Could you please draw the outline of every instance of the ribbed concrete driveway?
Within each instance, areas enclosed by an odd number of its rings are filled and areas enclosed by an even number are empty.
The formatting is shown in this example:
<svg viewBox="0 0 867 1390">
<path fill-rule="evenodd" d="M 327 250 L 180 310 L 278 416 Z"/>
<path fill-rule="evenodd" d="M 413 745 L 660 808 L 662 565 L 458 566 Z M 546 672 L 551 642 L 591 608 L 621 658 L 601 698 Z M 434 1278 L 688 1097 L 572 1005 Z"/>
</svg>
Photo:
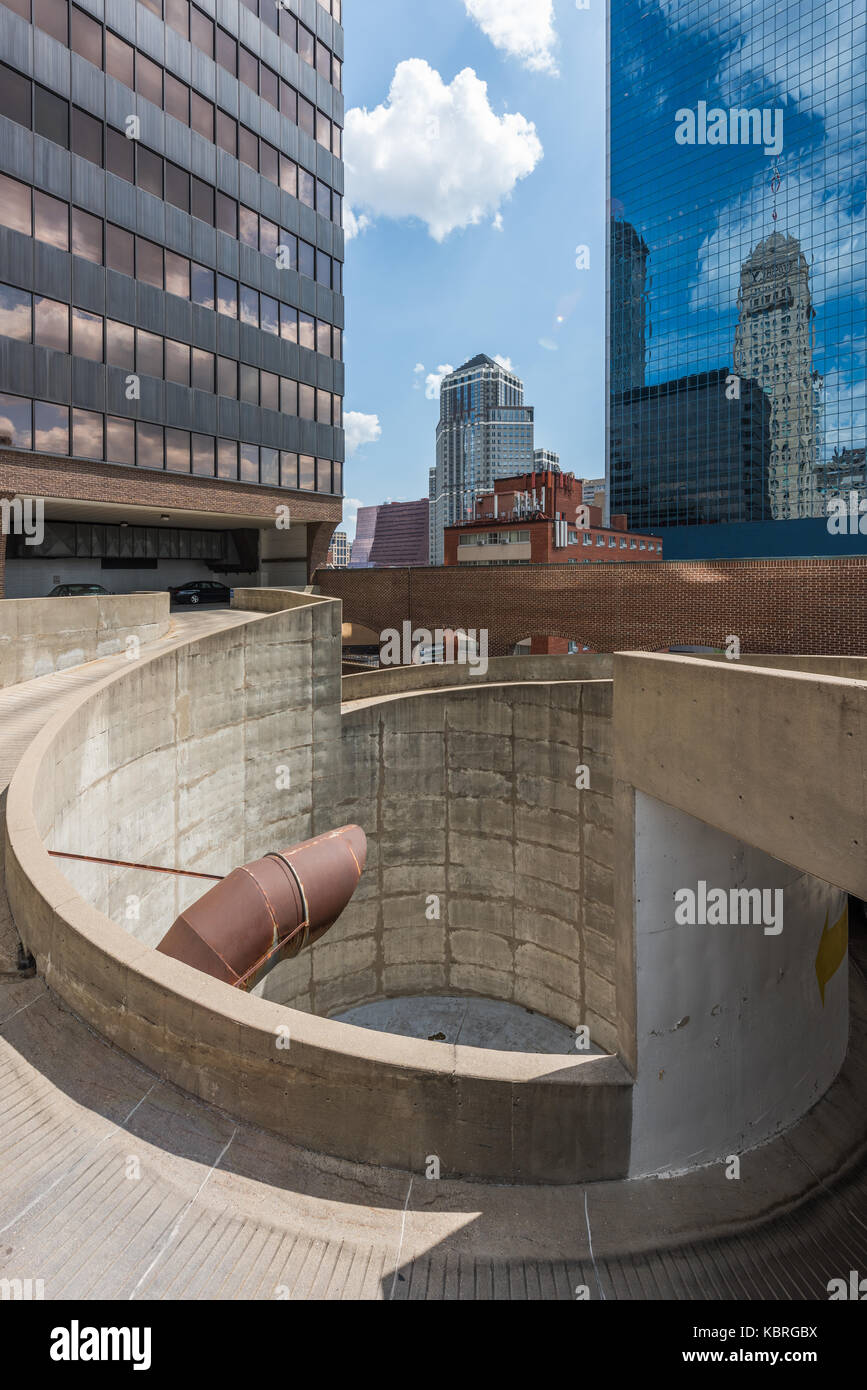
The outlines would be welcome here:
<svg viewBox="0 0 867 1390">
<path fill-rule="evenodd" d="M 728 1181 L 721 1166 L 672 1180 L 553 1188 L 479 1186 L 355 1166 L 292 1148 L 280 1139 L 242 1124 L 175 1090 L 97 1037 L 49 996 L 40 979 L 0 978 L 0 1278 L 43 1279 L 46 1299 L 570 1298 L 585 1284 L 592 1299 L 825 1299 L 828 1280 L 867 1269 L 867 1159 L 863 1150 L 867 993 L 862 972 L 852 968 L 852 1049 L 839 1079 L 811 1114 L 778 1141 L 743 1157 L 740 1181 Z M 125 659 L 119 656 L 0 694 L 0 787 L 5 787 L 19 754 L 72 687 L 101 679 Z M 148 652 L 246 615 L 222 612 L 178 616 L 173 633 Z M 0 970 L 12 969 L 17 939 L 0 905 Z"/>
</svg>

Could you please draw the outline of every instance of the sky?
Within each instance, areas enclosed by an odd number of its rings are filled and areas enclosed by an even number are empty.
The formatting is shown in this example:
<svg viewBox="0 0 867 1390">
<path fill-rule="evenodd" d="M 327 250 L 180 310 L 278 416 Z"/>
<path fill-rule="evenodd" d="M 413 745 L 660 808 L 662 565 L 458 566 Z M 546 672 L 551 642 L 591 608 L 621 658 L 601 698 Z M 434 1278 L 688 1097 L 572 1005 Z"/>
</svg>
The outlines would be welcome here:
<svg viewBox="0 0 867 1390">
<path fill-rule="evenodd" d="M 525 403 L 536 407 L 536 445 L 560 452 L 563 468 L 589 478 L 604 475 L 605 329 L 605 0 L 524 0 L 344 0 L 346 129 L 345 402 L 347 445 L 345 528 L 352 538 L 357 506 L 427 497 L 438 415 L 438 382 L 443 372 L 482 352 L 509 363 L 525 383 Z"/>
</svg>

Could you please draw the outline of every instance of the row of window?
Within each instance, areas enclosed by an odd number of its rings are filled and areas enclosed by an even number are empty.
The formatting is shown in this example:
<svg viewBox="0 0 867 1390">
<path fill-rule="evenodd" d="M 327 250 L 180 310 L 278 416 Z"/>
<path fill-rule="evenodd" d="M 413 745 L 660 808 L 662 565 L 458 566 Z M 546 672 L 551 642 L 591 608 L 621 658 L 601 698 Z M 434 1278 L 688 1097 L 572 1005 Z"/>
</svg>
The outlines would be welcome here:
<svg viewBox="0 0 867 1390">
<path fill-rule="evenodd" d="M 167 427 L 6 394 L 0 394 L 0 446 L 91 460 L 306 491 L 342 494 L 342 463 Z"/>
<path fill-rule="evenodd" d="M 242 320 L 339 360 L 342 350 L 342 331 L 241 284 L 225 276 L 216 276 L 213 270 L 99 218 L 39 190 L 31 190 L 29 186 L 0 173 L 0 224 L 43 242 L 139 280 L 237 319 L 240 301 Z M 242 241 L 273 256 L 281 246 L 286 266 L 329 288 L 337 261 L 249 210 L 242 207 Z"/>
<path fill-rule="evenodd" d="M 459 538 L 459 545 L 471 545 L 475 546 L 520 543 L 530 543 L 530 532 L 525 530 L 504 531 L 489 533 L 463 533 Z"/>
<path fill-rule="evenodd" d="M 7 66 L 0 64 L 0 114 L 128 181 L 215 226 L 214 188 L 121 132 Z M 295 198 L 341 226 L 342 222 L 342 197 L 295 162 L 220 110 L 216 111 L 212 104 L 178 83 L 186 97 L 192 97 L 193 128 L 235 158 L 248 165 Z M 235 201 L 218 192 L 217 199 L 232 205 Z"/>
<path fill-rule="evenodd" d="M 26 342 L 157 379 L 161 379 L 304 419 L 342 428 L 342 397 L 259 368 L 102 316 L 41 295 L 34 295 L 7 285 L 0 285 L 0 337 Z"/>
<path fill-rule="evenodd" d="M 77 53 L 99 66 L 101 61 L 91 55 L 96 51 L 87 29 L 80 21 L 83 12 L 66 0 L 3 0 L 7 7 Z M 329 83 L 340 91 L 343 65 L 313 33 L 276 0 L 261 0 L 261 19 Z M 220 47 L 220 36 L 236 44 L 232 36 L 215 26 L 213 19 L 187 0 L 165 0 L 165 15 L 162 0 L 142 0 L 143 4 L 203 53 L 213 60 Z M 253 13 L 257 13 L 257 0 L 241 0 Z"/>
<path fill-rule="evenodd" d="M 619 544 L 619 550 L 638 550 L 662 554 L 662 543 L 647 542 L 643 540 L 629 539 L 622 537 L 609 536 L 607 543 L 608 549 L 617 549 Z M 583 534 L 583 543 L 584 547 L 593 545 L 593 536 L 586 530 Z M 598 533 L 595 538 L 596 547 L 606 547 L 606 537 Z M 577 544 L 578 537 L 576 532 L 569 531 L 569 544 Z"/>
</svg>

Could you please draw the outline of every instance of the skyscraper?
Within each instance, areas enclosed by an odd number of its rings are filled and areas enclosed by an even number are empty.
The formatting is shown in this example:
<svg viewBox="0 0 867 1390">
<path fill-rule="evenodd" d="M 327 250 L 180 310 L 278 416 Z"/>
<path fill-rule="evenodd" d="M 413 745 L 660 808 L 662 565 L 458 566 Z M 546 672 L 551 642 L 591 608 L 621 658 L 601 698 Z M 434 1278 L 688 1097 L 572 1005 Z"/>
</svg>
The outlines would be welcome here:
<svg viewBox="0 0 867 1390">
<path fill-rule="evenodd" d="M 440 416 L 436 437 L 436 467 L 430 470 L 430 564 L 442 565 L 444 556 L 444 527 L 473 516 L 476 496 L 482 491 L 491 491 L 496 479 L 532 471 L 534 455 L 534 408 L 524 405 L 524 385 L 516 375 L 486 355 L 478 355 L 443 379 L 440 396 Z"/>
<path fill-rule="evenodd" d="M 84 9 L 65 0 L 7 0 L 0 16 L 0 490 L 45 497 L 50 561 L 38 560 L 19 547 L 8 576 L 15 593 L 46 592 L 46 565 L 71 579 L 114 567 L 111 587 L 160 587 L 211 571 L 244 572 L 251 581 L 304 583 L 324 556 L 341 512 L 343 440 L 342 32 L 339 0 L 244 0 L 244 4 L 181 0 L 91 0 Z"/>
<path fill-rule="evenodd" d="M 690 556 L 830 553 L 824 511 L 823 484 L 834 456 L 856 457 L 865 437 L 865 348 L 863 307 L 867 284 L 867 248 L 863 234 L 863 153 L 867 116 L 864 79 L 865 13 L 842 0 L 782 0 L 774 7 L 719 0 L 696 6 L 680 0 L 637 6 L 630 0 L 611 0 L 609 190 L 613 215 L 609 236 L 609 463 L 612 510 L 637 518 L 655 505 L 646 472 L 640 478 L 616 452 L 634 428 L 636 389 L 683 383 L 728 369 L 752 403 L 751 450 L 757 445 L 755 388 L 766 393 L 770 407 L 767 459 L 742 466 L 740 438 L 708 392 L 709 416 L 694 411 L 695 398 L 674 433 L 656 440 L 681 501 L 674 510 L 694 516 L 706 511 L 707 485 L 715 471 L 721 500 L 726 470 L 732 486 L 752 487 L 744 503 L 703 517 L 704 537 L 689 537 Z M 645 411 L 641 455 L 652 464 L 655 430 L 674 423 L 667 407 L 656 422 Z M 815 43 L 804 43 L 805 23 L 821 33 L 821 64 L 817 67 Z M 678 559 L 677 541 L 666 533 L 666 556 Z M 741 410 L 737 393 L 724 397 Z"/>
<path fill-rule="evenodd" d="M 815 314 L 811 301 L 808 264 L 796 238 L 775 232 L 758 244 L 743 266 L 738 300 L 739 318 L 735 339 L 734 362 L 735 372 L 760 384 L 770 401 L 770 453 L 768 475 L 771 515 L 775 520 L 813 516 L 816 510 L 817 384 L 814 380 L 812 339 Z"/>
</svg>

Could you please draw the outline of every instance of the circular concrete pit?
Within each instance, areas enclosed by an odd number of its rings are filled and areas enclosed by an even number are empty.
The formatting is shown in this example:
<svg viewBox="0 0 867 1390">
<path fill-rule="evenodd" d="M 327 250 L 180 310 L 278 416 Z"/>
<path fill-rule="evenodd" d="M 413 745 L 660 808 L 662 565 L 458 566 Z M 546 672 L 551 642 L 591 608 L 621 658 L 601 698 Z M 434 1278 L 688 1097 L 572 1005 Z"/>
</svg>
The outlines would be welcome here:
<svg viewBox="0 0 867 1390">
<path fill-rule="evenodd" d="M 336 1016 L 336 1021 L 375 1031 L 469 1047 L 510 1052 L 561 1055 L 573 1055 L 576 1051 L 576 1035 L 572 1030 L 529 1009 L 492 999 L 452 996 L 407 996 L 399 998 L 381 1000 L 350 1009 Z M 605 1055 L 592 1043 L 581 1050 L 583 1056 Z"/>
</svg>

